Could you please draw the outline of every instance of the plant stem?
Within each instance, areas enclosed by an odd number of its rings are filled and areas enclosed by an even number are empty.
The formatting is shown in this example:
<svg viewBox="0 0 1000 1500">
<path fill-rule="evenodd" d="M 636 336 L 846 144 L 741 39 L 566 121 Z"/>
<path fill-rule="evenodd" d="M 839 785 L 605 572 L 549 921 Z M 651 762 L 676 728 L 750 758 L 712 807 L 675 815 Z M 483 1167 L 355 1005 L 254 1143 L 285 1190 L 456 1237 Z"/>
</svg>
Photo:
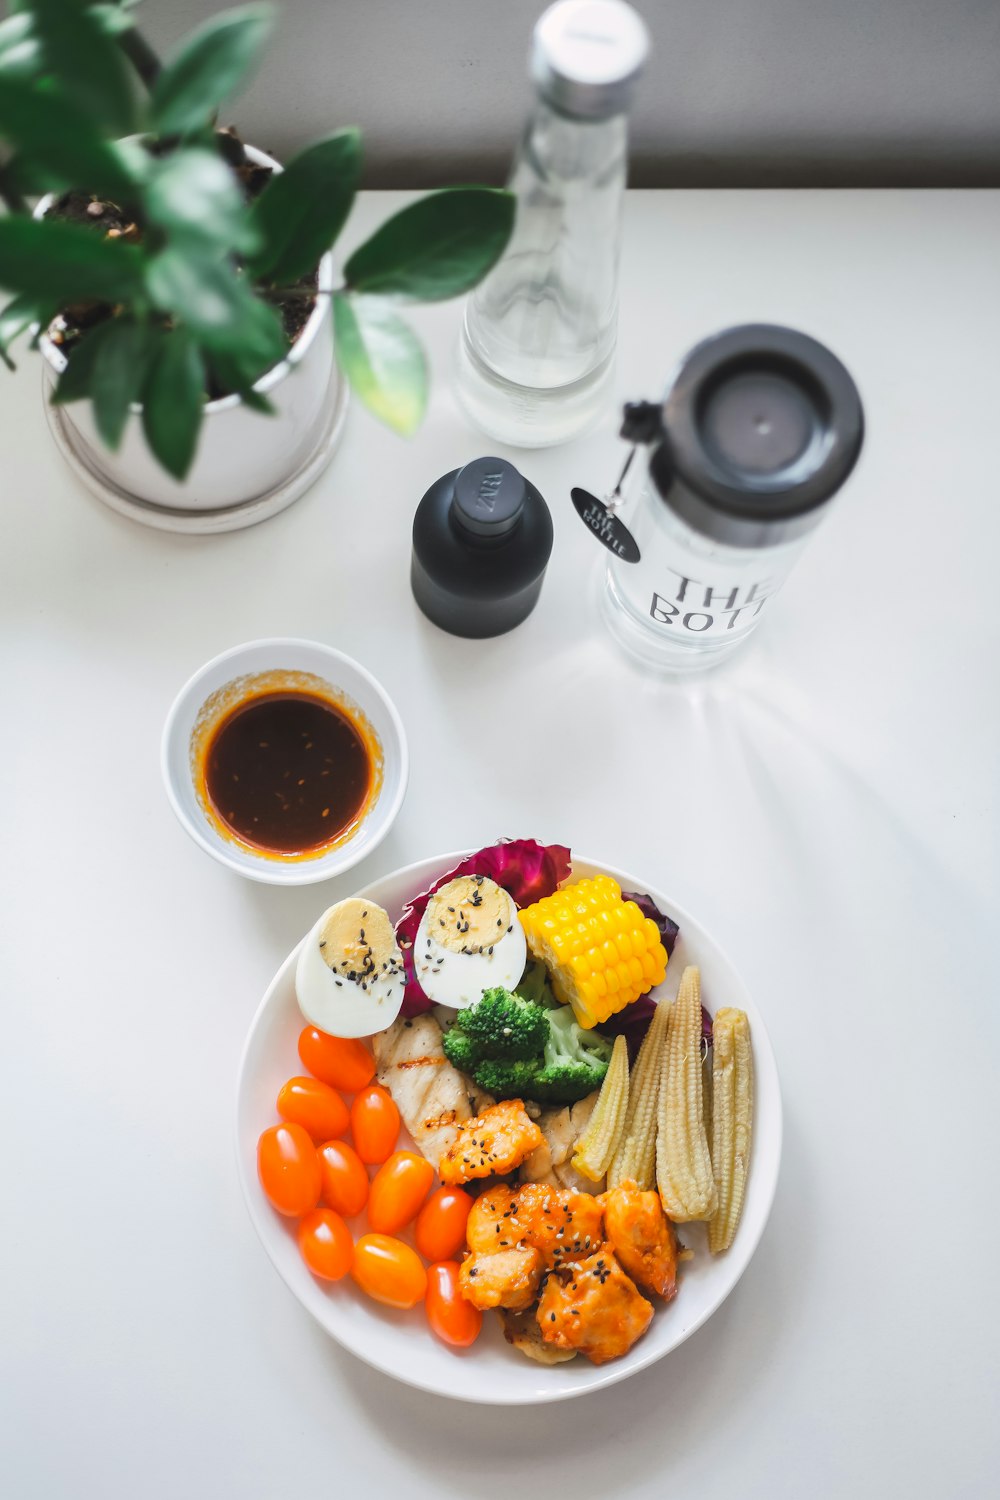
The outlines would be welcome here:
<svg viewBox="0 0 1000 1500">
<path fill-rule="evenodd" d="M 139 30 L 134 27 L 122 33 L 118 38 L 119 45 L 147 87 L 151 90 L 162 69 L 161 61 L 156 53 Z"/>
</svg>

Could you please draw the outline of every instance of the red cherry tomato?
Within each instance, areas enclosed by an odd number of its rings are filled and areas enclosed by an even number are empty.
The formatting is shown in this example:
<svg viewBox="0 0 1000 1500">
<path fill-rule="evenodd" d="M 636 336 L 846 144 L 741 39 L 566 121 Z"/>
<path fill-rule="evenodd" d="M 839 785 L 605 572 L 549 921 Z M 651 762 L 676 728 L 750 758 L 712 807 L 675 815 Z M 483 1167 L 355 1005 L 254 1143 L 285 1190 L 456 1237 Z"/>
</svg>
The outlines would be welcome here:
<svg viewBox="0 0 1000 1500">
<path fill-rule="evenodd" d="M 274 1208 L 283 1215 L 298 1216 L 306 1213 L 315 1207 L 320 1195 L 321 1179 L 319 1160 L 311 1139 L 300 1124 L 291 1123 L 272 1126 L 263 1132 L 258 1141 L 258 1174 L 263 1190 Z"/>
<path fill-rule="evenodd" d="M 340 1280 L 350 1271 L 353 1261 L 353 1244 L 350 1232 L 340 1215 L 327 1208 L 315 1208 L 301 1220 L 297 1233 L 299 1249 L 307 1265 L 314 1275 L 325 1280 Z"/>
<path fill-rule="evenodd" d="M 427 1287 L 425 1300 L 428 1323 L 434 1334 L 447 1344 L 464 1348 L 472 1344 L 478 1336 L 482 1326 L 482 1312 L 463 1297 L 458 1286 L 459 1264 L 453 1260 L 432 1264 L 427 1271 Z"/>
<path fill-rule="evenodd" d="M 337 1213 L 349 1218 L 361 1212 L 368 1200 L 369 1180 L 365 1166 L 352 1147 L 339 1140 L 325 1142 L 318 1150 L 321 1171 L 323 1200 Z"/>
<path fill-rule="evenodd" d="M 400 1240 L 378 1233 L 363 1235 L 356 1243 L 352 1275 L 359 1287 L 374 1300 L 393 1307 L 409 1309 L 424 1298 L 427 1286 L 427 1276 L 423 1265 L 415 1251 Z"/>
<path fill-rule="evenodd" d="M 349 1122 L 349 1112 L 341 1096 L 326 1084 L 311 1077 L 299 1076 L 290 1079 L 283 1085 L 277 1097 L 276 1110 L 284 1120 L 300 1124 L 316 1143 L 341 1135 L 346 1130 Z"/>
<path fill-rule="evenodd" d="M 368 1219 L 372 1230 L 386 1234 L 394 1234 L 412 1221 L 426 1196 L 434 1179 L 434 1167 L 425 1157 L 409 1151 L 400 1151 L 391 1155 L 380 1168 L 371 1182 L 368 1209 Z"/>
<path fill-rule="evenodd" d="M 363 1042 L 355 1038 L 337 1038 L 312 1027 L 306 1027 L 300 1034 L 298 1045 L 300 1059 L 309 1072 L 326 1084 L 349 1093 L 355 1093 L 371 1081 L 375 1073 L 375 1063 L 371 1052 Z"/>
<path fill-rule="evenodd" d="M 461 1189 L 442 1185 L 429 1197 L 417 1217 L 414 1235 L 417 1247 L 421 1255 L 430 1262 L 452 1260 L 466 1243 L 466 1227 L 473 1200 Z"/>
<path fill-rule="evenodd" d="M 383 1163 L 392 1152 L 398 1137 L 400 1125 L 399 1112 L 389 1093 L 379 1085 L 371 1085 L 357 1094 L 351 1106 L 350 1118 L 355 1147 L 361 1160 L 369 1164 Z"/>
</svg>

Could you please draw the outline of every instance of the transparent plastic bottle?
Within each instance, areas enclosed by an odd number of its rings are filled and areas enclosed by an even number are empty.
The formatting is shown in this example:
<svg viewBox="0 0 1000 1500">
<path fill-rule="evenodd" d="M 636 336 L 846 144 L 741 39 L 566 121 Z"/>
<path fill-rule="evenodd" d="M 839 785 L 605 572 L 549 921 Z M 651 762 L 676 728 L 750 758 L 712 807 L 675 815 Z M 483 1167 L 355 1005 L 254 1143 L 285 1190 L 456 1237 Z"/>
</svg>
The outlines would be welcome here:
<svg viewBox="0 0 1000 1500">
<path fill-rule="evenodd" d="M 752 632 L 857 461 L 865 424 L 860 399 L 850 374 L 828 348 L 798 331 L 771 325 L 745 325 L 703 341 L 683 360 L 660 413 L 643 403 L 626 410 L 626 436 L 631 412 L 648 423 L 645 413 L 654 412 L 654 443 L 623 506 L 596 507 L 587 524 L 599 528 L 604 509 L 631 544 L 609 563 L 601 608 L 615 640 L 647 668 L 672 674 L 702 671 L 727 659 Z"/>
<path fill-rule="evenodd" d="M 515 227 L 505 255 L 468 301 L 457 357 L 457 394 L 469 418 L 486 433 L 508 444 L 530 447 L 562 443 L 587 428 L 606 408 L 611 395 L 617 328 L 617 285 L 621 217 L 627 165 L 627 109 L 649 46 L 644 23 L 623 0 L 560 0 L 541 16 L 534 33 L 531 74 L 539 93 L 508 183 L 518 199 Z"/>
</svg>

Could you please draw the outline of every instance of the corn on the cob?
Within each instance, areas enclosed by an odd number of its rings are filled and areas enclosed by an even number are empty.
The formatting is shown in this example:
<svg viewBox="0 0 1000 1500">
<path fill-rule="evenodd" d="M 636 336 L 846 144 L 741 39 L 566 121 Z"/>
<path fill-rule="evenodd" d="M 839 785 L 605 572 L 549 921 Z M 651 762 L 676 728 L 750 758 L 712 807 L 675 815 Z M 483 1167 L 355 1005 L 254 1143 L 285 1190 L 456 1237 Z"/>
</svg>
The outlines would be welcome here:
<svg viewBox="0 0 1000 1500">
<path fill-rule="evenodd" d="M 666 1001 L 659 1001 L 630 1075 L 628 1107 L 622 1139 L 608 1170 L 608 1187 L 612 1188 L 627 1180 L 633 1180 L 640 1190 L 647 1191 L 654 1186 L 656 1154 L 657 1108 L 665 1057 L 671 1004 Z"/>
<path fill-rule="evenodd" d="M 707 1219 L 716 1211 L 717 1197 L 705 1127 L 702 1077 L 700 971 L 692 966 L 685 969 L 671 1014 L 668 1032 L 666 1071 L 659 1098 L 656 1155 L 656 1181 L 666 1214 L 676 1222 Z"/>
<path fill-rule="evenodd" d="M 748 1018 L 744 1012 L 733 1008 L 722 1008 L 716 1014 L 713 1024 L 712 1126 L 711 1155 L 719 1205 L 708 1226 L 708 1244 L 713 1255 L 725 1250 L 732 1244 L 741 1215 L 749 1162 L 752 1127 L 752 1056 Z"/>
<path fill-rule="evenodd" d="M 555 994 L 562 1004 L 571 1005 L 581 1027 L 588 1029 L 606 1020 L 663 980 L 668 959 L 655 923 L 643 915 L 636 903 L 623 900 L 620 886 L 608 876 L 599 876 L 562 888 L 518 913 L 532 956 L 542 961 L 548 969 Z"/>
<path fill-rule="evenodd" d="M 577 1172 L 592 1181 L 599 1182 L 606 1174 L 623 1135 L 629 1099 L 629 1077 L 627 1044 L 624 1035 L 615 1038 L 610 1064 L 588 1126 L 578 1141 L 572 1163 Z"/>
</svg>

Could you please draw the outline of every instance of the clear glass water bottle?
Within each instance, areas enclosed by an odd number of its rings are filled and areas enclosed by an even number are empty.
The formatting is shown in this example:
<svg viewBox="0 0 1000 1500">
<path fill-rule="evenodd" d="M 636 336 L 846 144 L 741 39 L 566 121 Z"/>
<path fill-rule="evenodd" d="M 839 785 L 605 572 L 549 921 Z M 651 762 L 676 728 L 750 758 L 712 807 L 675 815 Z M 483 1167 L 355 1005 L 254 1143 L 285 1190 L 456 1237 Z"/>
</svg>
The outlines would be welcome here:
<svg viewBox="0 0 1000 1500">
<path fill-rule="evenodd" d="M 863 441 L 863 411 L 855 383 L 841 362 L 820 343 L 794 330 L 768 325 L 745 325 L 704 341 L 683 360 L 661 410 L 646 404 L 629 410 L 644 432 L 631 432 L 628 409 L 623 435 L 654 440 L 625 504 L 608 507 L 577 490 L 573 500 L 587 524 L 612 551 L 603 598 L 605 621 L 620 644 L 645 666 L 670 673 L 701 671 L 729 657 L 752 632 L 856 462 Z"/>
<path fill-rule="evenodd" d="M 518 199 L 515 227 L 505 255 L 468 301 L 457 359 L 457 392 L 466 413 L 483 431 L 508 444 L 531 447 L 562 443 L 587 428 L 607 408 L 613 379 L 617 324 L 617 287 L 620 231 L 627 162 L 627 110 L 649 46 L 643 20 L 622 0 L 559 0 L 541 16 L 534 33 L 530 72 L 539 94 L 508 183 Z"/>
</svg>

